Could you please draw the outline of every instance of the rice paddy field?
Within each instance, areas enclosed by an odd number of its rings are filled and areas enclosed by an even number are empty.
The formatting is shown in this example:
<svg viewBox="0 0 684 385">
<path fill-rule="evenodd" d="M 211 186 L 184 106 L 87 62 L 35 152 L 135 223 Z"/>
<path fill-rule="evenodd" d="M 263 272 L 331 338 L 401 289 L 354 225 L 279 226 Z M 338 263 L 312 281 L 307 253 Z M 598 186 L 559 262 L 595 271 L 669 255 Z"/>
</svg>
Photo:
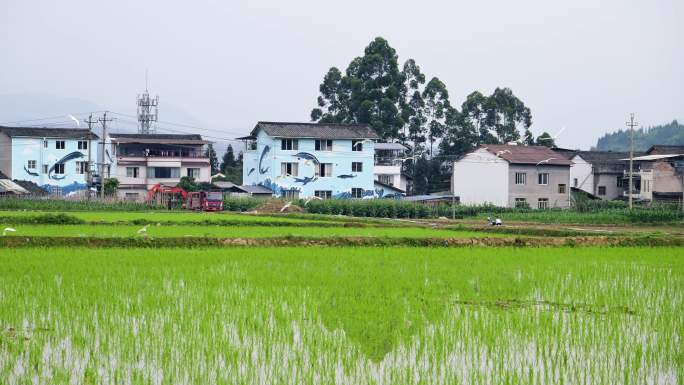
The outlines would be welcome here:
<svg viewBox="0 0 684 385">
<path fill-rule="evenodd" d="M 200 247 L 179 243 L 177 247 L 22 247 L 0 246 L 0 384 L 496 384 L 684 384 L 684 247 L 361 247 L 352 243 L 354 237 L 397 239 L 502 237 L 511 235 L 391 221 L 325 216 L 281 216 L 148 212 L 55 212 L 39 219 L 32 211 L 1 211 L 0 228 L 14 228 L 3 237 L 55 239 L 59 237 L 102 239 L 194 238 L 198 237 L 272 239 L 295 237 L 350 239 L 349 247 L 272 247 L 250 246 Z"/>
</svg>

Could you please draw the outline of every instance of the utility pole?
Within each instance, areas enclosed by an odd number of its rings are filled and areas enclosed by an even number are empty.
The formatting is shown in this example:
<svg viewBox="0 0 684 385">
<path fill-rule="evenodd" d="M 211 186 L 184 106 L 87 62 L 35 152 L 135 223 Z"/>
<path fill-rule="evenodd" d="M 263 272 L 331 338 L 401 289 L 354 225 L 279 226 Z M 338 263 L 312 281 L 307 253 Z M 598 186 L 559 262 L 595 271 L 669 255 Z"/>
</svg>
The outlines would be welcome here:
<svg viewBox="0 0 684 385">
<path fill-rule="evenodd" d="M 100 156 L 102 160 L 100 164 L 100 181 L 101 193 L 100 195 L 102 200 L 104 200 L 105 192 L 104 186 L 105 182 L 105 176 L 104 178 L 105 170 L 105 145 L 107 132 L 106 129 L 106 123 L 113 120 L 111 119 L 107 119 L 107 111 L 105 111 L 103 118 L 98 119 L 102 124 L 102 133 L 101 148 L 101 152 Z"/>
<path fill-rule="evenodd" d="M 86 172 L 87 172 L 88 199 L 92 198 L 91 197 L 91 192 L 90 188 L 92 187 L 92 162 L 91 157 L 92 143 L 91 139 L 92 131 L 92 124 L 96 123 L 97 121 L 92 120 L 92 112 L 86 122 L 88 125 L 88 164 Z"/>
<path fill-rule="evenodd" d="M 629 205 L 630 211 L 633 207 L 633 170 L 634 136 L 634 127 L 638 125 L 638 123 L 634 121 L 634 113 L 630 113 L 630 121 L 625 124 L 630 128 L 630 149 L 629 172 Z"/>
</svg>

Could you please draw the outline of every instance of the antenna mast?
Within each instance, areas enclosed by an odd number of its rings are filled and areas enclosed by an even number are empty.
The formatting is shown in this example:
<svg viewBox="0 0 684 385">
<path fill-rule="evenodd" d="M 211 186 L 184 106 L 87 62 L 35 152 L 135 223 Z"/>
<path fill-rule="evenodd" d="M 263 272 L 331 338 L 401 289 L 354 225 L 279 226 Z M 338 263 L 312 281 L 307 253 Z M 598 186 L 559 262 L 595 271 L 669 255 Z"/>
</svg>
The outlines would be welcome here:
<svg viewBox="0 0 684 385">
<path fill-rule="evenodd" d="M 158 106 L 159 98 L 158 96 L 150 97 L 148 90 L 148 82 L 147 69 L 145 78 L 146 84 L 145 92 L 137 96 L 137 108 L 138 130 L 139 134 L 149 134 L 154 133 L 155 129 L 152 123 L 158 121 Z"/>
</svg>

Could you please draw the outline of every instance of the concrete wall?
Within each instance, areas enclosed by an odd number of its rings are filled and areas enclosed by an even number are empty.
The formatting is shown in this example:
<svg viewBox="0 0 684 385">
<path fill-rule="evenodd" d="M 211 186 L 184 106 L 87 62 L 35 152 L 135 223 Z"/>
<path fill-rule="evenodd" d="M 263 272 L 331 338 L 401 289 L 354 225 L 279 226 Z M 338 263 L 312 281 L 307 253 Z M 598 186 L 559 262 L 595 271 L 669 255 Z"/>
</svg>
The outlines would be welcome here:
<svg viewBox="0 0 684 385">
<path fill-rule="evenodd" d="M 271 137 L 260 130 L 257 136 L 257 146 L 256 150 L 245 151 L 243 159 L 243 183 L 247 185 L 262 185 L 273 190 L 275 196 L 281 196 L 283 191 L 292 189 L 299 192 L 299 197 L 303 198 L 314 196 L 315 190 L 327 190 L 332 191 L 332 196 L 338 198 L 350 198 L 352 188 L 363 188 L 365 197 L 375 197 L 374 186 L 374 144 L 371 140 L 363 143 L 363 151 L 352 151 L 352 140 L 333 140 L 333 151 L 315 151 L 315 139 L 298 139 L 298 150 L 281 150 L 281 139 Z M 313 156 L 321 163 L 332 163 L 332 175 L 328 177 L 315 177 L 315 161 L 306 157 Z M 281 163 L 290 162 L 298 164 L 298 173 L 297 177 L 281 175 Z M 352 162 L 363 162 L 362 172 L 352 172 Z"/>
<path fill-rule="evenodd" d="M 12 140 L 9 136 L 4 133 L 0 132 L 0 171 L 5 174 L 12 180 L 12 174 L 11 176 L 12 168 Z"/>
<path fill-rule="evenodd" d="M 579 188 L 581 190 L 591 194 L 595 194 L 594 185 L 594 177 L 592 169 L 593 169 L 592 164 L 586 161 L 579 155 L 576 155 L 571 159 L 574 164 L 570 166 L 570 186 Z M 573 182 L 577 180 L 577 185 Z"/>
<path fill-rule="evenodd" d="M 480 149 L 468 154 L 454 163 L 452 182 L 452 190 L 456 196 L 458 196 L 462 204 L 471 205 L 477 205 L 489 203 L 499 206 L 508 206 L 509 163 L 504 160 L 490 153 L 484 149 Z"/>
<path fill-rule="evenodd" d="M 610 173 L 603 173 L 599 174 L 594 174 L 594 181 L 595 184 L 594 189 L 594 194 L 603 200 L 614 200 L 619 198 L 623 196 L 623 192 L 627 190 L 626 187 L 618 187 L 618 177 L 622 178 L 624 174 Z M 599 195 L 599 187 L 605 187 L 606 191 L 605 195 Z M 629 183 L 626 180 L 625 183 Z"/>
<path fill-rule="evenodd" d="M 515 198 L 525 198 L 531 208 L 538 208 L 538 198 L 548 198 L 548 208 L 557 207 L 569 207 L 570 197 L 570 166 L 560 166 L 542 165 L 538 166 L 528 165 L 510 165 L 508 172 L 509 174 L 509 192 L 508 207 L 515 207 Z M 515 185 L 515 176 L 516 172 L 521 172 L 526 173 L 526 185 Z M 549 173 L 548 185 L 543 185 L 538 184 L 538 175 L 541 173 Z M 559 193 L 559 184 L 566 184 L 565 193 Z"/>
</svg>

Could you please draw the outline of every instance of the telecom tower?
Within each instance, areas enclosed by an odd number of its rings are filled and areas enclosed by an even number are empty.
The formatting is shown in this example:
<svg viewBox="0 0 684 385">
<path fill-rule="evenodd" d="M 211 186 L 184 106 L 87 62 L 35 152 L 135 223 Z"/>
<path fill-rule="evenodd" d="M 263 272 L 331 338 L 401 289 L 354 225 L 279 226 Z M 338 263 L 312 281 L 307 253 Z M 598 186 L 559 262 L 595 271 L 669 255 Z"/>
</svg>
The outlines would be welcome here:
<svg viewBox="0 0 684 385">
<path fill-rule="evenodd" d="M 139 134 L 149 134 L 154 133 L 155 129 L 152 123 L 158 121 L 158 107 L 159 97 L 155 96 L 154 98 L 150 97 L 147 86 L 145 92 L 141 95 L 137 95 L 137 108 L 138 130 Z"/>
</svg>

